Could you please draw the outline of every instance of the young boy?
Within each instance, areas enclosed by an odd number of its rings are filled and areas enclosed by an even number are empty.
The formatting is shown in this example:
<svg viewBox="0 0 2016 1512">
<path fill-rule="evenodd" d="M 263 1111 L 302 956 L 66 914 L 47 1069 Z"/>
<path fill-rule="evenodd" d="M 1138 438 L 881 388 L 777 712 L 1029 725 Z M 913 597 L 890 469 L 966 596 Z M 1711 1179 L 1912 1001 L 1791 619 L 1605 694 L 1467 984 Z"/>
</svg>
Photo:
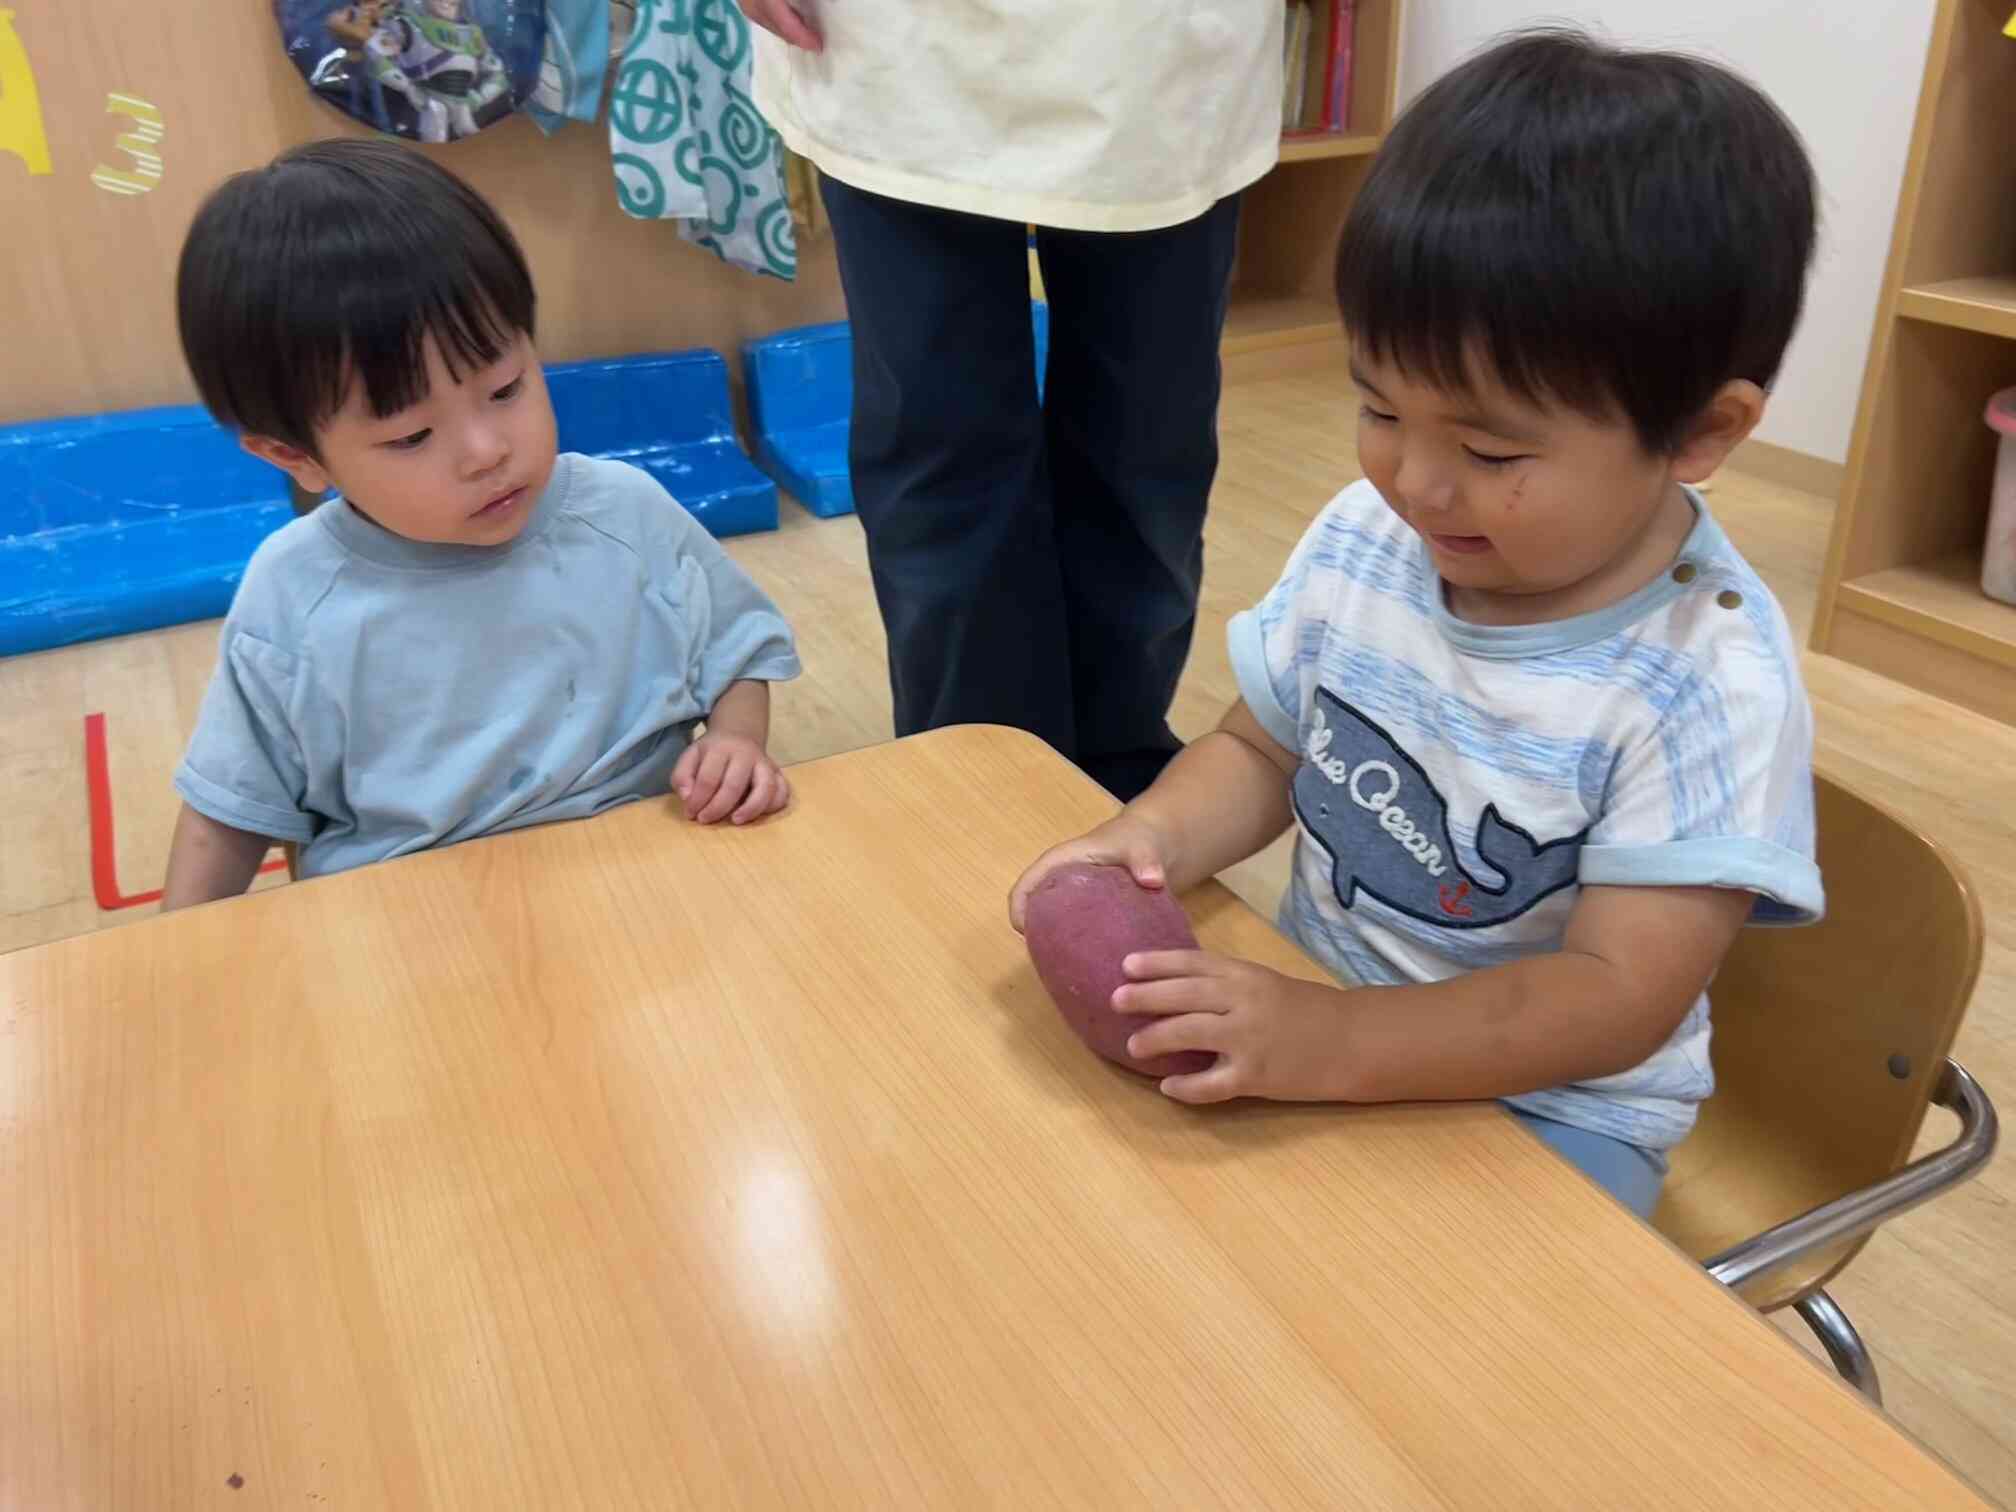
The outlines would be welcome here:
<svg viewBox="0 0 2016 1512">
<path fill-rule="evenodd" d="M 1365 475 L 1318 516 L 1270 594 L 1229 628 L 1240 701 L 1118 818 L 1038 859 L 1010 897 L 1017 928 L 1032 885 L 1066 859 L 1125 864 L 1144 886 L 1188 888 L 1299 826 L 1283 928 L 1355 991 L 1295 982 L 1251 964 L 1192 952 L 1132 956 L 1115 1007 L 1141 1016 L 1134 1052 L 1216 1051 L 1211 1068 L 1162 1083 L 1174 1099 L 1505 1100 L 1536 1131 L 1641 1216 L 1656 1203 L 1666 1158 L 1712 1089 L 1706 985 L 1744 924 L 1811 921 L 1823 906 L 1813 851 L 1809 710 L 1783 614 L 1692 492 L 1755 426 L 1799 312 L 1814 233 L 1814 182 L 1801 143 L 1763 95 L 1716 66 L 1683 57 L 1622 52 L 1569 33 L 1536 33 L 1506 41 L 1441 79 L 1406 113 L 1380 151 L 1343 232 L 1336 281 L 1359 398 L 1358 447 Z"/>
<path fill-rule="evenodd" d="M 652 478 L 627 464 L 556 452 L 556 425 L 533 342 L 535 297 L 527 265 L 510 231 L 474 190 L 418 153 L 383 141 L 329 141 L 302 147 L 227 181 L 198 212 L 179 265 L 179 320 L 186 357 L 209 409 L 310 494 L 342 494 L 275 533 L 253 556 L 222 632 L 218 665 L 175 785 L 185 800 L 170 855 L 164 910 L 243 892 L 272 841 L 298 845 L 298 873 L 310 877 L 531 824 L 580 817 L 673 788 L 697 822 L 747 822 L 785 806 L 789 785 L 766 751 L 770 683 L 798 672 L 792 634 L 774 606 Z"/>
</svg>

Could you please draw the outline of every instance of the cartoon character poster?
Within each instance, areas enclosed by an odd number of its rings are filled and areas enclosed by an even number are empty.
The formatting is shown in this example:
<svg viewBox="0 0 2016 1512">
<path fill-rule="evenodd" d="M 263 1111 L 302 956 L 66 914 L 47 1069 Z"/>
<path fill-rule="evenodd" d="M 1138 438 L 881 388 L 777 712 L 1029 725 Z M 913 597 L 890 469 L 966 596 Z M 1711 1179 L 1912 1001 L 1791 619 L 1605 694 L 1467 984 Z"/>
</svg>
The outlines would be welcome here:
<svg viewBox="0 0 2016 1512">
<path fill-rule="evenodd" d="M 288 54 L 317 95 L 379 131 L 429 143 L 443 143 L 469 136 L 520 108 L 538 83 L 544 32 L 544 0 L 310 0 L 275 0 L 275 12 Z"/>
</svg>

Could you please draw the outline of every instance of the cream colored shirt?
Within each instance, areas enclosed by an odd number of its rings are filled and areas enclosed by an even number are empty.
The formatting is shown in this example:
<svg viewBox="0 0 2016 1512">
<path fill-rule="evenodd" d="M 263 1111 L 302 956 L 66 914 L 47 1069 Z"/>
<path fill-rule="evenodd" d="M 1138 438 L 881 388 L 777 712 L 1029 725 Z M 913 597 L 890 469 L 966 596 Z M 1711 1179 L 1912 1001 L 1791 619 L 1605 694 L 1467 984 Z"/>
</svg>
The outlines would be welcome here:
<svg viewBox="0 0 2016 1512">
<path fill-rule="evenodd" d="M 757 104 L 791 149 L 853 187 L 909 202 L 1067 229 L 1135 232 L 1182 223 L 1256 180 L 1276 163 L 1281 128 L 1283 5 L 1280 0 L 800 0 L 825 35 L 825 52 L 808 54 L 758 30 L 755 81 Z"/>
</svg>

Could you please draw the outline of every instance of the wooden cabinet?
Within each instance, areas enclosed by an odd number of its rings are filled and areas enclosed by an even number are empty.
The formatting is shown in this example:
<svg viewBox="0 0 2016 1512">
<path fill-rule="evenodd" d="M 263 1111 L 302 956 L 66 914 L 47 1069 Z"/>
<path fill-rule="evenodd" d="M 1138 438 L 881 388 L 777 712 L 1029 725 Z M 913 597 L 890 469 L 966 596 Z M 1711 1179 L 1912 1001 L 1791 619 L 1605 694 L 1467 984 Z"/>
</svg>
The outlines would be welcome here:
<svg viewBox="0 0 2016 1512">
<path fill-rule="evenodd" d="M 1812 647 L 2007 722 L 2016 723 L 2016 608 L 1987 598 L 1979 588 L 1980 562 L 1997 438 L 1982 419 L 1989 395 L 2016 382 L 2016 40 L 2003 35 L 2011 0 L 1940 0 L 1845 484 L 1827 554 Z"/>
</svg>

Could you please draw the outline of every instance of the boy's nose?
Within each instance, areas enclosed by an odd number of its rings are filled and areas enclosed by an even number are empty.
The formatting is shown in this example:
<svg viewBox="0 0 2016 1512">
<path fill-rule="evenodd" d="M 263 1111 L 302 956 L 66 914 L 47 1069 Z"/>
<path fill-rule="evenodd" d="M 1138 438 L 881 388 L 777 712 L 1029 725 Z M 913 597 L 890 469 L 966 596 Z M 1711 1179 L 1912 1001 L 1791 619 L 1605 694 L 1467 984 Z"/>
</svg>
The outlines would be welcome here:
<svg viewBox="0 0 2016 1512">
<path fill-rule="evenodd" d="M 465 472 L 472 477 L 479 477 L 495 469 L 508 458 L 510 449 L 508 441 L 501 432 L 486 429 L 473 432 L 467 439 L 465 447 Z"/>
<path fill-rule="evenodd" d="M 1404 457 L 1394 479 L 1395 490 L 1409 513 L 1439 513 L 1447 511 L 1454 501 L 1454 490 L 1445 470 L 1434 467 L 1424 457 Z"/>
</svg>

